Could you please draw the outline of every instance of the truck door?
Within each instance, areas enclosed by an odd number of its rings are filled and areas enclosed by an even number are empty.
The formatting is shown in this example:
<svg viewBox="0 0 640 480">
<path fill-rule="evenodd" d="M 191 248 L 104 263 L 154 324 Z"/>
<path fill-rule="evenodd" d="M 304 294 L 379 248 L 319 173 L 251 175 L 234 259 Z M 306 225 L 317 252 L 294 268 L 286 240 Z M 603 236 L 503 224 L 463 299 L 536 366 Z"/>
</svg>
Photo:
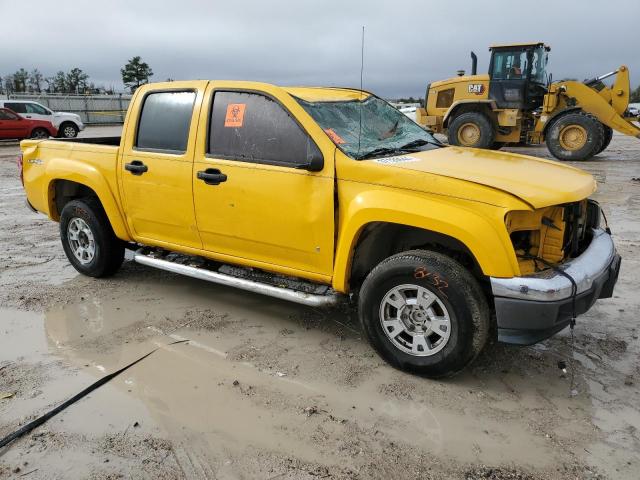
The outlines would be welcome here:
<svg viewBox="0 0 640 480">
<path fill-rule="evenodd" d="M 204 249 L 229 257 L 234 261 L 310 278 L 329 278 L 332 272 L 334 231 L 334 145 L 327 139 L 316 143 L 292 111 L 307 115 L 290 96 L 281 93 L 232 90 L 218 89 L 207 92 L 205 103 L 208 113 L 200 124 L 199 144 L 194 165 L 193 185 L 196 219 Z M 320 171 L 311 171 L 305 165 L 313 158 L 320 161 Z"/>
<path fill-rule="evenodd" d="M 185 87 L 180 89 L 180 82 L 174 82 L 169 90 L 146 90 L 138 95 L 131 107 L 136 114 L 127 120 L 122 158 L 119 164 L 119 176 L 124 199 L 124 209 L 128 224 L 135 238 L 149 244 L 164 246 L 177 245 L 198 248 L 202 246 L 196 227 L 193 204 L 192 180 L 193 160 L 197 121 L 202 97 L 207 82 L 185 82 Z"/>
</svg>

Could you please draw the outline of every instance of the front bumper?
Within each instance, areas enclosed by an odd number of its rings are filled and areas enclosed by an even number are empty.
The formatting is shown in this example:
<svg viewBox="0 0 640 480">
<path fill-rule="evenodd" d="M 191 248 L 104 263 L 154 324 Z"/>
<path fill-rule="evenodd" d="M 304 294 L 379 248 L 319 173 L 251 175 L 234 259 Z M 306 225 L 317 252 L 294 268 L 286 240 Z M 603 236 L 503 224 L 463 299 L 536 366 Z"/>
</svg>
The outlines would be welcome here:
<svg viewBox="0 0 640 480">
<path fill-rule="evenodd" d="M 490 277 L 495 303 L 499 342 L 527 345 L 546 339 L 569 325 L 572 317 L 573 305 L 572 293 L 573 287 L 571 281 L 565 276 L 552 269 L 548 269 L 542 272 L 527 276 L 508 278 Z M 563 264 L 559 267 L 574 279 L 577 287 L 575 306 L 575 312 L 578 316 L 590 309 L 597 299 L 611 297 L 619 273 L 621 258 L 617 253 L 611 236 L 602 229 L 593 229 L 592 241 L 582 255 Z"/>
</svg>

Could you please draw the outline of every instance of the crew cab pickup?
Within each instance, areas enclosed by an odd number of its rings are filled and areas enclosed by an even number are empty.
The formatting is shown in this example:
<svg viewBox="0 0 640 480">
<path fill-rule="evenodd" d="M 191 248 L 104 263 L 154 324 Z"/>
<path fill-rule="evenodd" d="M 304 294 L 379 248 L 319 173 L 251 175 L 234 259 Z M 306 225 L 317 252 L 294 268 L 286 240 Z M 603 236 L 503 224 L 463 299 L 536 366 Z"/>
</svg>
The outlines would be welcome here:
<svg viewBox="0 0 640 480">
<path fill-rule="evenodd" d="M 393 366 L 432 377 L 449 376 L 461 370 L 477 356 L 491 334 L 508 343 L 529 344 L 543 340 L 566 327 L 598 299 L 611 297 L 621 263 L 608 229 L 601 226 L 601 208 L 590 198 L 597 187 L 592 175 L 570 166 L 516 154 L 446 146 L 380 98 L 365 91 L 338 88 L 280 87 L 262 83 L 229 81 L 188 81 L 144 85 L 136 91 L 126 117 L 121 138 L 23 141 L 21 167 L 29 206 L 59 223 L 62 245 L 70 262 L 81 273 L 99 278 L 115 273 L 123 262 L 125 249 L 131 249 L 134 262 L 312 306 L 332 306 L 343 299 L 356 302 L 363 329 L 374 349 Z"/>
</svg>

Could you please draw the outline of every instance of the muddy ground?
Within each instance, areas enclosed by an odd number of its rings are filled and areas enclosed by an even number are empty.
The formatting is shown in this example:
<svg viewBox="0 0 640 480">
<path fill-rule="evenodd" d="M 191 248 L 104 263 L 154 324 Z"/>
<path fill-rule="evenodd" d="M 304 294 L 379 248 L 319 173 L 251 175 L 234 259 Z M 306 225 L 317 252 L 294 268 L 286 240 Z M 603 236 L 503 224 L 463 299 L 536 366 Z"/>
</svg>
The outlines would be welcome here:
<svg viewBox="0 0 640 480">
<path fill-rule="evenodd" d="M 150 357 L 0 452 L 0 478 L 57 479 L 79 478 L 354 479 L 422 478 L 443 479 L 636 479 L 640 468 L 640 346 L 638 335 L 640 243 L 640 145 L 636 139 L 616 136 L 608 151 L 592 160 L 578 165 L 594 173 L 600 186 L 596 198 L 602 202 L 624 262 L 614 299 L 601 301 L 577 322 L 573 353 L 568 331 L 538 345 L 523 348 L 490 344 L 472 368 L 450 381 L 432 381 L 399 372 L 387 366 L 364 341 L 354 314 L 340 310 L 325 312 L 153 270 L 127 262 L 114 278 L 97 280 L 81 276 L 68 264 L 59 242 L 57 224 L 26 209 L 14 159 L 18 150 L 15 145 L 0 145 L 0 438 L 66 399 L 100 377 L 160 346 Z M 558 360 L 572 360 L 575 395 L 571 395 L 572 374 L 558 369 Z M 546 148 L 517 148 L 513 151 L 548 157 Z M 85 134 L 111 134 L 114 129 L 89 129 Z M 166 345 L 185 338 L 188 343 Z"/>
</svg>

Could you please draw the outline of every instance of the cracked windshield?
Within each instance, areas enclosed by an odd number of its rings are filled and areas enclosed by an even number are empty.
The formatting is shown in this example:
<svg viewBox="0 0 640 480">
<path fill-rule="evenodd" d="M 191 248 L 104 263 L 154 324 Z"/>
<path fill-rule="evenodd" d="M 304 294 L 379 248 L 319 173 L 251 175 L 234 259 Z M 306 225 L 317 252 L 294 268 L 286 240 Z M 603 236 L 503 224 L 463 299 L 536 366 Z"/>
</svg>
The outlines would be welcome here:
<svg viewBox="0 0 640 480">
<path fill-rule="evenodd" d="M 409 153 L 434 148 L 441 145 L 434 137 L 389 104 L 377 97 L 370 96 L 361 102 L 356 100 L 329 102 L 308 102 L 301 99 L 296 99 L 321 127 L 341 150 L 351 157 L 358 160 L 389 155 Z"/>
</svg>

